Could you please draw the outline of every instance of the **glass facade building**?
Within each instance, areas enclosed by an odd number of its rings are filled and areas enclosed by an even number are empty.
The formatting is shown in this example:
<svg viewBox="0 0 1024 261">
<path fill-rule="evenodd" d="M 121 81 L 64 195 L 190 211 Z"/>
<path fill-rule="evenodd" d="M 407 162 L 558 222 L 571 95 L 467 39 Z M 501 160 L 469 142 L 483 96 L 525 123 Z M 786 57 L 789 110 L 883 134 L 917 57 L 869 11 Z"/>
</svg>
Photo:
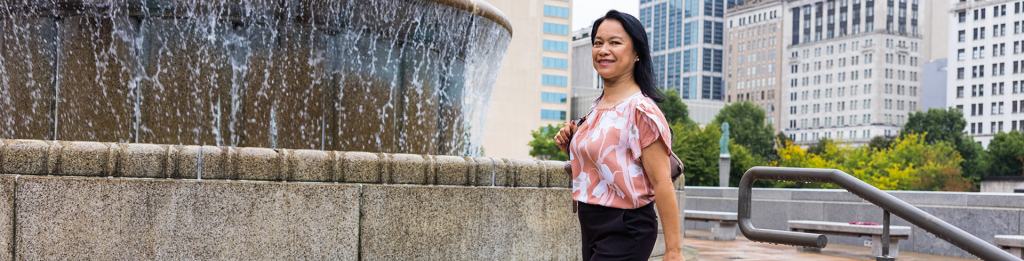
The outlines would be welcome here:
<svg viewBox="0 0 1024 261">
<path fill-rule="evenodd" d="M 699 123 L 709 123 L 724 104 L 725 88 L 723 77 L 723 57 L 724 27 L 723 18 L 726 8 L 744 3 L 742 0 L 640 0 L 640 19 L 648 33 L 657 86 L 663 89 L 676 91 L 690 109 L 692 118 Z"/>
</svg>

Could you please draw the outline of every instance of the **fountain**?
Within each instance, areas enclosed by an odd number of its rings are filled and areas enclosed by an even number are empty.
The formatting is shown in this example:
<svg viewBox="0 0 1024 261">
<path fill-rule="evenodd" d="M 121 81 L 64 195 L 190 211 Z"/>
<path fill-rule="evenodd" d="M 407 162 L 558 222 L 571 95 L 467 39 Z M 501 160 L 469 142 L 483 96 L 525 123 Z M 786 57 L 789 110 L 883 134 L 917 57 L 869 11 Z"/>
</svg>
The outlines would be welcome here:
<svg viewBox="0 0 1024 261">
<path fill-rule="evenodd" d="M 511 36 L 510 25 L 500 12 L 484 2 L 465 0 L 91 0 L 10 0 L 0 2 L 0 139 L 32 139 L 358 151 L 474 156 L 478 154 L 486 105 L 499 65 Z"/>
</svg>

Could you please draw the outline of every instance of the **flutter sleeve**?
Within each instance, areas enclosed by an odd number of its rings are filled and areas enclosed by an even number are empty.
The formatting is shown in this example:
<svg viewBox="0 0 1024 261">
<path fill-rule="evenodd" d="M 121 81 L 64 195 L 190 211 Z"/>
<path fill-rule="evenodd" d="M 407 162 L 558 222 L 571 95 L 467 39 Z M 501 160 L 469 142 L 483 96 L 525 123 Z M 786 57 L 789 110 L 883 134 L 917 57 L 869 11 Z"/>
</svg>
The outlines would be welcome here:
<svg viewBox="0 0 1024 261">
<path fill-rule="evenodd" d="M 665 117 L 658 107 L 653 102 L 648 99 L 644 99 L 635 105 L 635 115 L 633 115 L 634 123 L 630 131 L 630 137 L 629 141 L 633 160 L 639 160 L 642 150 L 655 142 L 660 141 L 665 145 L 665 152 L 667 156 L 670 152 L 671 148 L 671 134 L 669 125 Z"/>
</svg>

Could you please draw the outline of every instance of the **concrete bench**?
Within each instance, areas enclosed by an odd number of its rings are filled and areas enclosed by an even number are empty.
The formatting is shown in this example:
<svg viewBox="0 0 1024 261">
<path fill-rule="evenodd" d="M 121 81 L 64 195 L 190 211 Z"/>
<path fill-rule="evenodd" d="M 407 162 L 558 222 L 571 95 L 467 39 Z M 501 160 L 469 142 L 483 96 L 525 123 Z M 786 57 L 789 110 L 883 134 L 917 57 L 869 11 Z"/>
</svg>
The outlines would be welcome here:
<svg viewBox="0 0 1024 261">
<path fill-rule="evenodd" d="M 687 220 L 702 221 L 711 223 L 711 232 L 713 240 L 735 240 L 737 232 L 737 214 L 732 212 L 701 211 L 695 210 L 684 210 L 684 218 Z"/>
<path fill-rule="evenodd" d="M 995 243 L 1002 248 L 1006 250 L 1016 257 L 1024 258 L 1024 235 L 995 235 Z"/>
<path fill-rule="evenodd" d="M 813 221 L 807 220 L 789 220 L 788 225 L 790 230 L 793 231 L 822 234 L 835 235 L 864 237 L 869 235 L 872 239 L 871 244 L 873 256 L 880 256 L 882 252 L 882 246 L 881 237 L 883 230 L 882 225 L 856 225 L 840 222 Z M 899 240 L 908 240 L 911 233 L 911 228 L 906 226 L 890 226 L 890 246 L 889 257 L 897 257 L 899 253 Z M 802 247 L 801 250 L 806 251 L 821 251 L 817 248 L 808 248 Z"/>
</svg>

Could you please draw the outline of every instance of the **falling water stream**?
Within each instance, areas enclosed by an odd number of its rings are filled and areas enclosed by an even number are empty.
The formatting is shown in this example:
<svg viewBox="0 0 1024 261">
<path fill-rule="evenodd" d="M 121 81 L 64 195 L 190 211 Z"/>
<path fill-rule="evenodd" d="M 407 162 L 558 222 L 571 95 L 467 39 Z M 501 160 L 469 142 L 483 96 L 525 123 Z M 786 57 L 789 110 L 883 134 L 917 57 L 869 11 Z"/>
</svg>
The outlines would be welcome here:
<svg viewBox="0 0 1024 261">
<path fill-rule="evenodd" d="M 66 140 L 258 147 L 460 155 L 478 155 L 486 105 L 510 37 L 510 31 L 494 21 L 463 9 L 427 0 L 0 0 L 0 138 Z"/>
</svg>

